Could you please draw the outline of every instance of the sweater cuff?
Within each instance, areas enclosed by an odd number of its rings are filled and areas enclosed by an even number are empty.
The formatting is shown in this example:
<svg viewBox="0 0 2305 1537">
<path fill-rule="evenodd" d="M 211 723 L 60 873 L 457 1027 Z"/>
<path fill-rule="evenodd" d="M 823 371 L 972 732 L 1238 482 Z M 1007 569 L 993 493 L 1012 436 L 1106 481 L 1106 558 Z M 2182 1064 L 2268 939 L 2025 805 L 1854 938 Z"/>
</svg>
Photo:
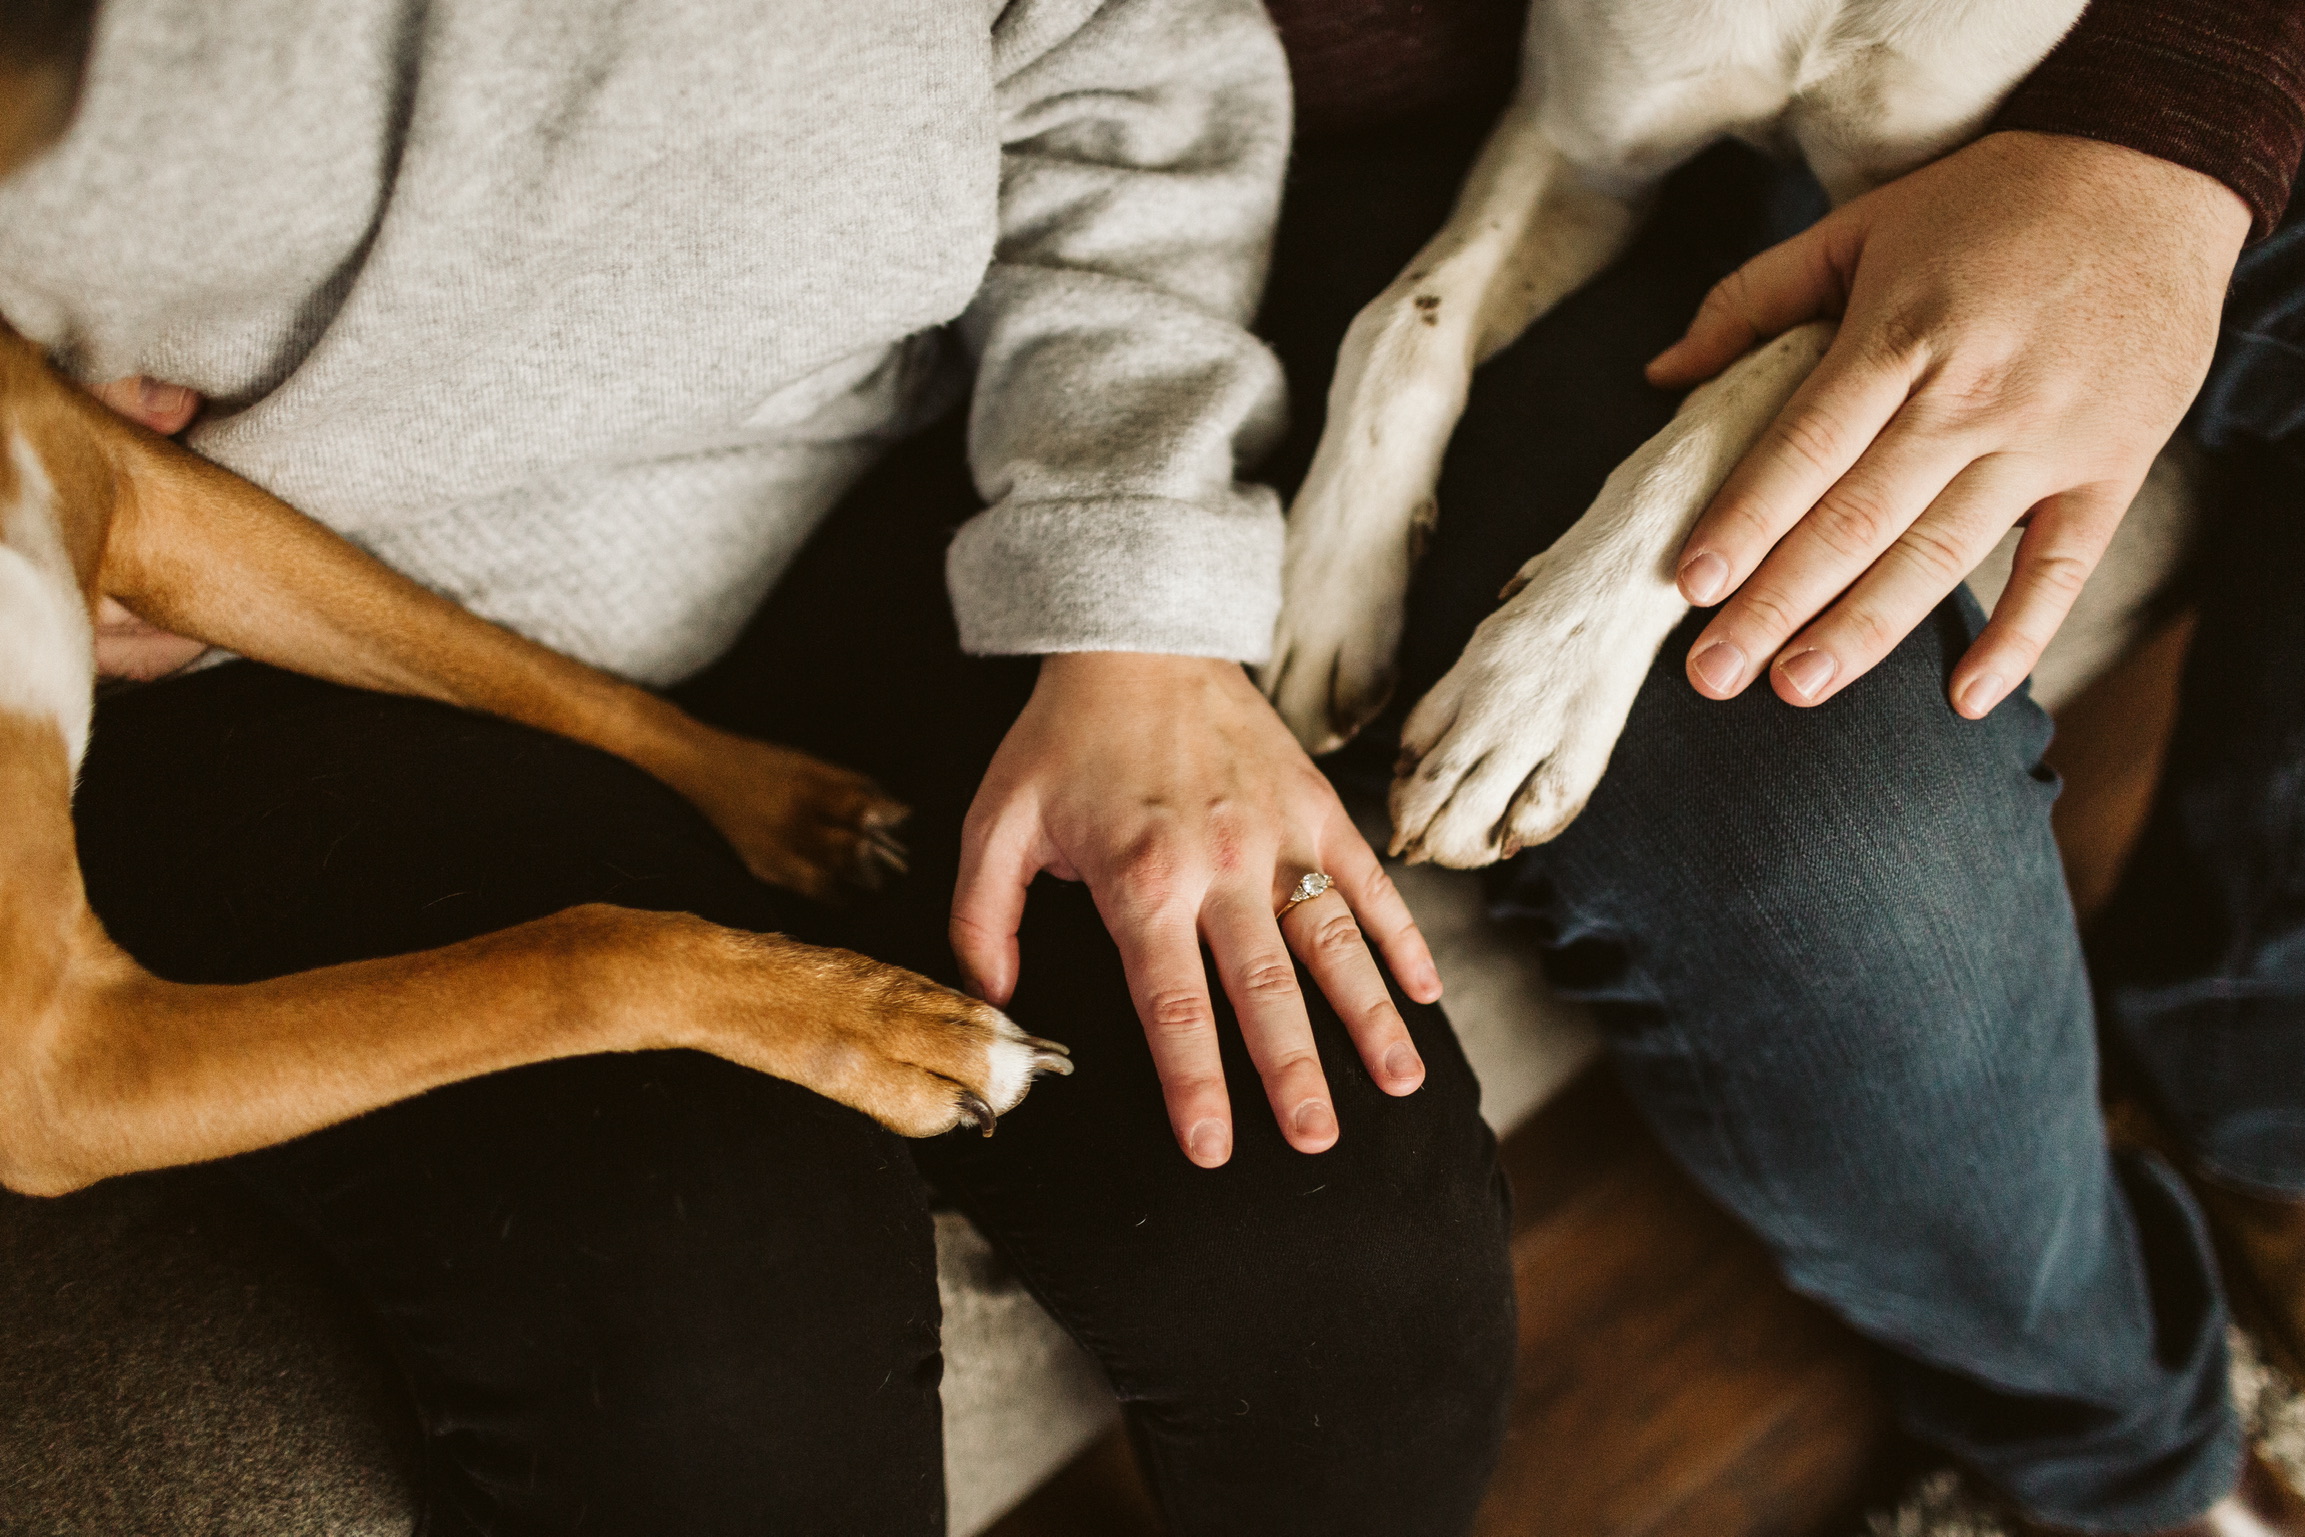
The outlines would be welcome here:
<svg viewBox="0 0 2305 1537">
<path fill-rule="evenodd" d="M 2078 24 L 2004 104 L 1990 127 L 2081 136 L 2132 148 L 2209 175 L 2231 187 L 2252 208 L 2254 240 L 2272 231 L 2287 204 L 2305 144 L 2305 7 L 2288 0 L 2093 0 Z"/>
<path fill-rule="evenodd" d="M 1283 526 L 1276 495 L 1267 488 L 1236 485 L 1227 506 L 1215 508 L 1151 497 L 1000 504 L 961 528 L 947 554 L 947 578 L 963 650 L 972 655 L 1019 655 L 1111 650 L 1212 657 L 1258 664 L 1268 658 L 1279 607 Z"/>
</svg>

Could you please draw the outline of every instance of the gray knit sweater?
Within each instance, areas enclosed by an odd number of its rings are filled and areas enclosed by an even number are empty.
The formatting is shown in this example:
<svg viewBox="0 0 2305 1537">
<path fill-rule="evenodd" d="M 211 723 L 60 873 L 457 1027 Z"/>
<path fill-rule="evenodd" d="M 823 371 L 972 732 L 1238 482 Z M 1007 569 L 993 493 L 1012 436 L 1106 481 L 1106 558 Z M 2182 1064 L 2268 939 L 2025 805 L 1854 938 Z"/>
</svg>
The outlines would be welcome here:
<svg viewBox="0 0 2305 1537">
<path fill-rule="evenodd" d="M 1244 328 L 1261 284 L 1287 143 L 1286 65 L 1257 0 L 106 0 L 82 114 L 65 142 L 0 189 L 0 311 L 86 381 L 142 373 L 196 388 L 215 404 L 191 441 L 432 588 L 536 639 L 644 682 L 677 681 L 722 651 L 804 540 L 878 452 L 975 385 L 969 452 L 988 508 L 953 540 L 947 570 L 965 647 L 983 653 L 1129 649 L 1261 659 L 1277 605 L 1280 521 L 1272 494 L 1234 479 L 1280 421 L 1278 368 Z"/>
</svg>

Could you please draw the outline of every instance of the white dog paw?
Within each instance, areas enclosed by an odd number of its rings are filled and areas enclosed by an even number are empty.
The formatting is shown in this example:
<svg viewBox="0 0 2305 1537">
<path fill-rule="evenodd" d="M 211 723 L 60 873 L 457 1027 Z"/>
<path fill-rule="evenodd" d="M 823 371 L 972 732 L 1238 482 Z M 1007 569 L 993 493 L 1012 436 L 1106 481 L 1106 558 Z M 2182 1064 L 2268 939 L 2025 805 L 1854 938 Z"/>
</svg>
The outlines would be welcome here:
<svg viewBox="0 0 2305 1537">
<path fill-rule="evenodd" d="M 1481 625 L 1454 667 L 1417 706 L 1406 723 L 1391 801 L 1395 853 L 1459 868 L 1476 868 L 1557 836 L 1580 814 L 1599 782 L 1658 647 L 1684 609 L 1633 582 L 1576 576 L 1542 555 L 1525 567 L 1509 601 Z"/>
<path fill-rule="evenodd" d="M 1440 464 L 1471 384 L 1468 320 L 1440 321 L 1434 298 L 1414 285 L 1396 284 L 1357 316 L 1342 348 L 1321 442 L 1289 515 L 1282 612 L 1272 661 L 1262 671 L 1267 694 L 1301 743 L 1314 754 L 1341 746 L 1384 707 L 1392 691 L 1408 581 L 1434 526 Z"/>
<path fill-rule="evenodd" d="M 1277 627 L 1272 659 L 1262 670 L 1263 686 L 1278 712 L 1308 752 L 1318 755 L 1342 746 L 1386 706 L 1394 690 L 1408 579 L 1433 522 L 1429 495 L 1407 521 L 1407 536 L 1361 547 L 1312 539 L 1292 547 L 1284 608 Z"/>
</svg>

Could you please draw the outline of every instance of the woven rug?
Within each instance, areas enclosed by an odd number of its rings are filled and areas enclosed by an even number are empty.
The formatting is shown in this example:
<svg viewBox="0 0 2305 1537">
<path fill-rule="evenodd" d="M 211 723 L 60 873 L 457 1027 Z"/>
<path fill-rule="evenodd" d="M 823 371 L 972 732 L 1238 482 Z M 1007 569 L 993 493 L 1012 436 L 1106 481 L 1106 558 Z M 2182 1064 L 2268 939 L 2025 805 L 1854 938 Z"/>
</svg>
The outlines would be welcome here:
<svg viewBox="0 0 2305 1537">
<path fill-rule="evenodd" d="M 1873 1513 L 1867 1520 L 1864 1537 L 2013 1537 L 2015 1528 L 2006 1505 L 1965 1474 L 1947 1468 L 1919 1478 L 1894 1510 Z M 2305 1395 L 2289 1378 L 2263 1360 L 2245 1335 L 2236 1330 L 2233 1339 L 2233 1392 L 2255 1442 L 2273 1464 L 2287 1474 L 2294 1485 L 2305 1489 Z"/>
</svg>

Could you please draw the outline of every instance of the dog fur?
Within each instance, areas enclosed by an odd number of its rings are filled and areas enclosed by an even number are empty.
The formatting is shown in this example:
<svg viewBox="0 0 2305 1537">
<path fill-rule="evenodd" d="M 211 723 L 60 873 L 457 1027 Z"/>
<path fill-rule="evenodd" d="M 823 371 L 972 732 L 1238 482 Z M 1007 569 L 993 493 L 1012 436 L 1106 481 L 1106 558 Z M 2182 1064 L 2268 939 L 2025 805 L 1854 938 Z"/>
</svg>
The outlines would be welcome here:
<svg viewBox="0 0 2305 1537">
<path fill-rule="evenodd" d="M 1479 156 L 1448 223 L 1350 326 L 1333 380 L 1323 438 L 1289 518 L 1284 606 L 1264 686 L 1308 751 L 1332 750 L 1373 717 L 1389 697 L 1413 557 L 1433 519 L 1441 458 L 1466 400 L 1472 371 L 1624 250 L 1656 185 L 1671 170 L 1725 135 L 1805 159 L 1837 204 L 1964 144 L 2079 16 L 2083 0 L 1758 0 L 1726 7 L 1701 0 L 1534 0 L 1517 94 Z M 1833 328 L 1820 322 L 1777 338 L 1690 395 L 1673 422 L 1620 468 L 1572 530 L 1527 564 L 1452 670 L 1408 715 L 1392 801 L 1395 853 L 1471 868 L 1559 835 L 1590 798 L 1657 651 L 1685 614 L 1672 563 L 1710 498 L 1823 355 Z M 2107 564 L 2166 561 L 2167 518 L 2116 539 Z"/>
<path fill-rule="evenodd" d="M 903 810 L 859 774 L 702 726 L 656 698 L 488 625 L 385 568 L 257 488 L 122 420 L 54 375 L 29 344 L 0 327 L 0 816 L 0 1182 L 25 1193 L 60 1194 L 109 1175 L 225 1156 L 275 1143 L 446 1083 L 527 1063 L 600 1052 L 689 1046 L 803 1085 L 915 1137 L 972 1124 L 988 1133 L 1042 1072 L 1070 1071 L 1062 1047 L 1026 1035 L 995 1008 L 864 956 L 718 928 L 691 917 L 590 905 L 437 951 L 335 967 L 240 987 L 179 985 L 153 977 L 112 944 L 88 906 L 76 855 L 69 799 L 89 730 L 94 682 L 91 613 L 106 592 L 168 629 L 324 678 L 486 710 L 620 754 L 684 794 L 726 834 L 758 875 L 819 895 L 875 880 L 902 859 L 892 832 Z"/>
</svg>

